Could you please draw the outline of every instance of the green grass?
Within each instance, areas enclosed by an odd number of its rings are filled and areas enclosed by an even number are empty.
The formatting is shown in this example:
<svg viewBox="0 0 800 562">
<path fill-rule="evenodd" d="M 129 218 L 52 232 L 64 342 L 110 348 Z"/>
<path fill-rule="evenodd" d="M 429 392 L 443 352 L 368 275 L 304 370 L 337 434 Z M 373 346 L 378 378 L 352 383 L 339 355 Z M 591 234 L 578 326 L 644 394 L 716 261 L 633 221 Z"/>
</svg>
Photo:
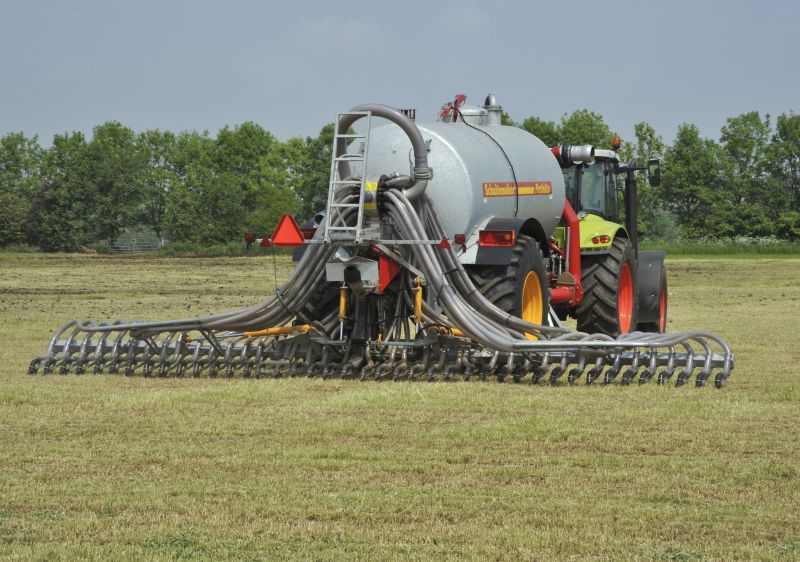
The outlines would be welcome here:
<svg viewBox="0 0 800 562">
<path fill-rule="evenodd" d="M 796 258 L 800 257 L 800 243 L 796 242 L 781 241 L 773 238 L 759 238 L 744 242 L 732 240 L 706 241 L 683 241 L 677 242 L 653 240 L 643 240 L 639 247 L 644 250 L 661 250 L 666 251 L 668 255 L 675 257 L 686 257 L 690 256 L 706 258 L 724 256 L 733 258 L 778 257 L 789 257 Z"/>
<path fill-rule="evenodd" d="M 20 559 L 503 559 L 791 560 L 800 558 L 800 383 L 797 376 L 800 354 L 796 331 L 800 305 L 800 259 L 670 259 L 670 331 L 704 327 L 727 337 L 737 355 L 737 367 L 725 388 L 539 386 L 486 383 L 388 383 L 306 380 L 147 379 L 103 375 L 31 377 L 24 374 L 29 359 L 43 351 L 53 330 L 69 318 L 157 319 L 230 309 L 255 302 L 274 290 L 275 282 L 271 257 L 198 259 L 12 254 L 0 258 L 0 559 Z M 277 277 L 285 277 L 291 265 L 280 257 Z"/>
</svg>

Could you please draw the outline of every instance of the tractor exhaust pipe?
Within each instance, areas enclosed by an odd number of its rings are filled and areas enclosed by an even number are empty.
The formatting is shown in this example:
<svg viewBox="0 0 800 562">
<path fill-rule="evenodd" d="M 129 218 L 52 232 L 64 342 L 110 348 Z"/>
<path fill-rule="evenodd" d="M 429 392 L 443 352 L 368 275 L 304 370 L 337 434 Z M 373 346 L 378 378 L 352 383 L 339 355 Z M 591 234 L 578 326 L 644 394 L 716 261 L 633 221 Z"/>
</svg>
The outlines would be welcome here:
<svg viewBox="0 0 800 562">
<path fill-rule="evenodd" d="M 564 164 L 581 163 L 590 164 L 595 161 L 595 147 L 590 145 L 582 145 L 578 146 L 568 144 L 556 145 L 550 149 L 560 164 Z"/>
</svg>

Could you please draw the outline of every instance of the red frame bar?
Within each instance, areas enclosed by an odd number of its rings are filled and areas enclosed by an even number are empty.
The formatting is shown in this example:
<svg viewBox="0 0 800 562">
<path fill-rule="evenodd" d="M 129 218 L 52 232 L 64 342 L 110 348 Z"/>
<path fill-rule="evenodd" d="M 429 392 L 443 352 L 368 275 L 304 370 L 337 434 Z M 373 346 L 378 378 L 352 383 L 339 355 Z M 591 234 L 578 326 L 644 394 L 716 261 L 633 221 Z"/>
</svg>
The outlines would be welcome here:
<svg viewBox="0 0 800 562">
<path fill-rule="evenodd" d="M 580 235 L 580 221 L 566 197 L 564 203 L 563 217 L 568 234 L 569 241 L 567 251 L 568 271 L 576 278 L 576 283 L 574 287 L 562 286 L 558 286 L 551 289 L 551 293 L 550 300 L 551 304 L 567 304 L 570 306 L 575 306 L 581 302 L 583 297 L 584 292 L 581 283 Z"/>
</svg>

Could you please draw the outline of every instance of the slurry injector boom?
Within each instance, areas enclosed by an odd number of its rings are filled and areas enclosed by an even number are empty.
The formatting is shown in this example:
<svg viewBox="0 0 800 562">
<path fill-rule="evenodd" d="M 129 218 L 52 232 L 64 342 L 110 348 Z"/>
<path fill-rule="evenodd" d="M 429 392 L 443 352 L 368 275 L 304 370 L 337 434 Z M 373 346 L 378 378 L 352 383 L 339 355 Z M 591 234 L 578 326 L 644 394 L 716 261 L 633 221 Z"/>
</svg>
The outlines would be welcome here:
<svg viewBox="0 0 800 562">
<path fill-rule="evenodd" d="M 601 382 L 644 383 L 648 381 L 704 384 L 711 377 L 720 388 L 734 368 L 734 356 L 725 341 L 709 332 L 666 333 L 667 291 L 663 252 L 639 252 L 636 231 L 636 171 L 646 171 L 653 186 L 660 180 L 659 161 L 620 163 L 616 150 L 564 145 L 548 148 L 539 139 L 519 128 L 501 125 L 501 108 L 490 94 L 482 107 L 465 106 L 463 95 L 444 106 L 436 123 L 416 124 L 413 110 L 399 110 L 380 104 L 363 104 L 337 116 L 327 208 L 300 228 L 291 216 L 283 217 L 272 236 L 261 243 L 295 246 L 298 263 L 290 278 L 265 301 L 243 309 L 201 317 L 153 322 L 68 322 L 55 333 L 45 355 L 31 361 L 29 373 L 141 373 L 146 376 L 307 376 L 405 380 L 497 379 Z M 625 224 L 618 224 L 617 193 L 624 194 Z M 566 317 L 577 318 L 577 331 L 561 326 Z M 375 117 L 389 122 L 372 128 Z"/>
</svg>

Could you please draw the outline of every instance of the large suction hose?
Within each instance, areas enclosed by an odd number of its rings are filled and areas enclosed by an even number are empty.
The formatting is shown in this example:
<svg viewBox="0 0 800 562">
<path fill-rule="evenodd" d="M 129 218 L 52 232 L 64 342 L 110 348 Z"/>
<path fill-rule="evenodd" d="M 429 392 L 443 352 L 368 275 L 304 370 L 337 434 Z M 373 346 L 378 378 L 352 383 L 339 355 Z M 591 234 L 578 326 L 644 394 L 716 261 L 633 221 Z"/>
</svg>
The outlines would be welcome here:
<svg viewBox="0 0 800 562">
<path fill-rule="evenodd" d="M 383 104 L 369 103 L 356 106 L 349 111 L 354 112 L 371 112 L 372 115 L 386 119 L 400 127 L 406 134 L 412 145 L 414 156 L 413 185 L 404 189 L 405 196 L 412 201 L 424 194 L 428 182 L 432 176 L 432 170 L 428 167 L 427 152 L 427 146 L 417 126 L 405 115 L 398 110 Z M 357 121 L 363 117 L 359 115 L 348 115 L 341 117 L 337 126 L 336 134 L 344 134 Z M 349 162 L 340 160 L 338 167 L 340 177 L 348 177 L 352 174 Z M 346 149 L 345 143 L 337 143 L 336 150 L 336 157 L 342 156 Z"/>
</svg>

